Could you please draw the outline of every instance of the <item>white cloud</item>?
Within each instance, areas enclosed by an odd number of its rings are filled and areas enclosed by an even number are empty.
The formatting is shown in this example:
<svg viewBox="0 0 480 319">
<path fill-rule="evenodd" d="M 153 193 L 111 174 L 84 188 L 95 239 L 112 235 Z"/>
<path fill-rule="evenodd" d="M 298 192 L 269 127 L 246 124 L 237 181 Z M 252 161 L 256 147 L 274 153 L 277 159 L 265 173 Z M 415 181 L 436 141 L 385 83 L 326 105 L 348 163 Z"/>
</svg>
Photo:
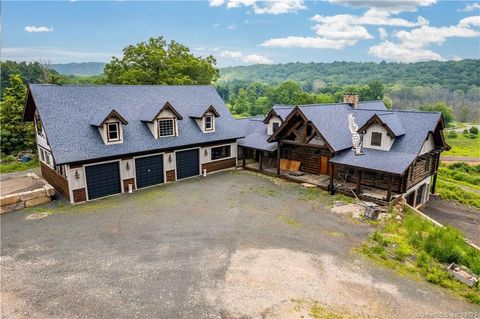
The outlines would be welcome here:
<svg viewBox="0 0 480 319">
<path fill-rule="evenodd" d="M 396 31 L 394 35 L 398 42 L 385 41 L 369 48 L 369 53 L 372 55 L 382 59 L 404 62 L 409 62 L 431 60 L 445 60 L 440 55 L 430 50 L 429 46 L 433 44 L 441 45 L 449 38 L 471 38 L 480 36 L 480 31 L 472 28 L 472 26 L 480 26 L 480 17 L 473 16 L 461 19 L 457 25 L 441 27 L 424 26 L 407 31 L 404 30 Z"/>
<path fill-rule="evenodd" d="M 232 25 L 227 26 L 228 31 L 229 30 L 233 30 L 237 29 L 237 26 L 234 24 Z"/>
<path fill-rule="evenodd" d="M 419 48 L 413 49 L 406 46 L 388 41 L 385 41 L 381 43 L 376 45 L 369 48 L 369 52 L 370 54 L 379 58 L 384 59 L 390 60 L 398 62 L 415 62 L 420 61 L 439 60 L 443 60 L 440 55 L 430 50 L 426 49 Z"/>
<path fill-rule="evenodd" d="M 416 11 L 418 7 L 434 5 L 438 0 L 400 0 L 396 1 L 390 0 L 327 0 L 331 3 L 347 6 L 358 7 L 362 7 L 373 8 L 378 10 L 396 14 L 402 12 L 412 12 Z"/>
<path fill-rule="evenodd" d="M 330 16 L 315 15 L 310 19 L 316 23 L 311 29 L 315 31 L 316 37 L 303 37 L 291 36 L 284 38 L 271 39 L 264 42 L 262 46 L 279 47 L 326 48 L 335 49 L 342 49 L 348 46 L 352 46 L 361 40 L 367 40 L 375 38 L 367 31 L 366 25 L 409 27 L 414 27 L 428 25 L 428 21 L 422 17 L 418 17 L 416 21 L 410 21 L 396 17 L 392 17 L 391 13 L 384 11 L 380 11 L 375 8 L 371 8 L 361 15 L 342 14 Z"/>
<path fill-rule="evenodd" d="M 216 7 L 221 5 L 226 4 L 227 8 L 236 8 L 244 6 L 245 7 L 252 7 L 254 14 L 271 14 L 275 15 L 287 13 L 293 13 L 302 10 L 306 9 L 306 7 L 303 0 L 269 0 L 265 1 L 255 0 L 209 0 L 209 5 Z"/>
<path fill-rule="evenodd" d="M 53 27 L 39 26 L 27 26 L 23 29 L 27 32 L 32 33 L 48 32 L 52 32 L 53 31 Z"/>
<path fill-rule="evenodd" d="M 381 27 L 379 29 L 378 27 L 379 36 L 381 40 L 386 40 L 388 37 L 388 35 L 385 29 Z"/>
<path fill-rule="evenodd" d="M 342 49 L 348 45 L 354 45 L 356 42 L 356 40 L 336 40 L 328 39 L 317 37 L 306 37 L 291 36 L 283 38 L 276 38 L 270 39 L 262 43 L 261 46 L 268 47 L 276 47 L 287 48 L 296 47 L 301 48 L 330 49 Z"/>
<path fill-rule="evenodd" d="M 43 47 L 9 47 L 5 48 L 2 48 L 1 55 L 3 60 L 26 61 L 36 61 L 47 60 L 53 63 L 82 62 L 96 61 L 103 62 L 110 61 L 112 56 L 120 56 L 120 53 L 98 52 L 91 52 L 67 50 L 61 48 Z"/>
<path fill-rule="evenodd" d="M 243 54 L 242 52 L 238 51 L 230 51 L 227 50 L 220 52 L 219 56 L 221 57 L 230 58 L 248 64 L 269 64 L 273 62 L 267 57 L 263 55 L 255 54 Z"/>
<path fill-rule="evenodd" d="M 458 11 L 465 12 L 469 12 L 477 10 L 480 10 L 480 2 L 475 2 L 473 3 L 467 3 L 465 7 L 463 9 L 459 9 Z"/>
</svg>

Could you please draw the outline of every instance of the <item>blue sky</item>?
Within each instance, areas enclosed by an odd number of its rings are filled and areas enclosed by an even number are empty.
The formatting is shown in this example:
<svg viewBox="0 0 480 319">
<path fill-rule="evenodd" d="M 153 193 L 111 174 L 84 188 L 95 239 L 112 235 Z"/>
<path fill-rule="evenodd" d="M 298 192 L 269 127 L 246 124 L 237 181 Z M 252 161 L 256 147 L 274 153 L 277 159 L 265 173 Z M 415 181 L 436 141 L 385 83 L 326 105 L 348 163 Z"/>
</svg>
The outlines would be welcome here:
<svg viewBox="0 0 480 319">
<path fill-rule="evenodd" d="M 347 0 L 308 1 L 298 0 L 267 1 L 249 0 L 222 0 L 173 2 L 165 1 L 78 1 L 2 1 L 2 59 L 25 60 L 30 61 L 39 60 L 57 63 L 93 61 L 109 61 L 112 55 L 119 56 L 124 46 L 146 40 L 150 37 L 164 36 L 168 40 L 175 40 L 190 47 L 195 54 L 204 56 L 211 54 L 216 57 L 219 66 L 241 65 L 264 63 L 354 61 L 387 61 L 410 62 L 429 60 L 445 60 L 480 57 L 480 2 L 420 0 L 401 1 Z"/>
</svg>

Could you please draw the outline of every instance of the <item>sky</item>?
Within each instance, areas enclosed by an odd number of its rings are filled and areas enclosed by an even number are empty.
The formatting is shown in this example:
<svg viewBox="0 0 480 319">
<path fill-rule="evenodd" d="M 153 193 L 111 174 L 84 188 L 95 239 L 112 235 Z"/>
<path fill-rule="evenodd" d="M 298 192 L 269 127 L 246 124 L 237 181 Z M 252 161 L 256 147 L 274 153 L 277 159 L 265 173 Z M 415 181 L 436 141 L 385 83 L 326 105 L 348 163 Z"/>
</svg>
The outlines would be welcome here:
<svg viewBox="0 0 480 319">
<path fill-rule="evenodd" d="M 54 63 L 83 62 L 93 61 L 108 62 L 112 56 L 120 57 L 124 46 L 138 43 L 152 37 L 163 36 L 167 41 L 174 40 L 188 46 L 195 55 L 202 56 L 212 55 L 216 57 L 218 67 L 226 66 L 298 62 L 368 61 L 411 62 L 434 60 L 455 60 L 469 58 L 480 58 L 480 1 L 405 0 L 401 1 L 369 0 L 333 0 L 315 1 L 293 0 L 262 1 L 254 0 L 156 1 L 77 1 L 2 1 L 1 58 L 19 61 L 38 61 Z"/>
</svg>

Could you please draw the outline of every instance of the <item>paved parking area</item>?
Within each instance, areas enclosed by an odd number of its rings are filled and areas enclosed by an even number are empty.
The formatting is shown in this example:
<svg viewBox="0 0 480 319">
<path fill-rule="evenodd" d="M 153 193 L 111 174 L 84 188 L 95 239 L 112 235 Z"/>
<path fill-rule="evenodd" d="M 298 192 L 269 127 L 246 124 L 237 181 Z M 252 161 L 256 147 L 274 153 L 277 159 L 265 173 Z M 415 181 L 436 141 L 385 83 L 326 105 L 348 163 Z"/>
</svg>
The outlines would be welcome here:
<svg viewBox="0 0 480 319">
<path fill-rule="evenodd" d="M 480 211 L 473 208 L 464 206 L 452 201 L 444 200 L 436 196 L 432 196 L 428 202 L 420 208 L 422 212 L 444 225 L 450 225 L 457 228 L 463 232 L 464 236 L 475 244 L 480 246 Z"/>
<path fill-rule="evenodd" d="M 359 223 L 346 216 L 332 215 L 329 206 L 334 199 L 298 185 L 244 171 L 228 171 L 143 190 L 130 195 L 122 195 L 75 206 L 60 202 L 29 210 L 1 215 L 1 268 L 2 318 L 298 318 L 302 315 L 308 318 L 310 305 L 316 302 L 348 318 L 412 318 L 418 315 L 437 313 L 459 314 L 469 311 L 479 311 L 479 307 L 472 305 L 429 283 L 414 281 L 364 259 L 354 251 L 373 229 L 371 225 Z"/>
</svg>

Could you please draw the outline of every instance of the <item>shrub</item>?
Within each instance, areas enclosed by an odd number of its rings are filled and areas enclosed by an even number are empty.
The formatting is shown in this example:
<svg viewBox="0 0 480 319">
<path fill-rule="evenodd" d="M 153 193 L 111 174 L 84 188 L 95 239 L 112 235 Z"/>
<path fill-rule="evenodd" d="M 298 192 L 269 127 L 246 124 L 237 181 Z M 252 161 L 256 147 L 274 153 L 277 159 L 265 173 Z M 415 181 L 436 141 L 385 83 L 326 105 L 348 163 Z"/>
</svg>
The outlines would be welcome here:
<svg viewBox="0 0 480 319">
<path fill-rule="evenodd" d="M 471 126 L 469 130 L 470 134 L 478 135 L 479 131 L 477 127 L 475 126 Z"/>
<path fill-rule="evenodd" d="M 475 139 L 479 136 L 476 134 L 470 133 L 466 136 L 471 139 Z"/>
<path fill-rule="evenodd" d="M 450 131 L 447 133 L 447 137 L 449 138 L 453 138 L 451 139 L 457 138 L 457 133 L 454 131 Z"/>
<path fill-rule="evenodd" d="M 463 132 L 464 135 L 468 135 L 469 133 L 468 129 L 464 129 Z"/>
</svg>

